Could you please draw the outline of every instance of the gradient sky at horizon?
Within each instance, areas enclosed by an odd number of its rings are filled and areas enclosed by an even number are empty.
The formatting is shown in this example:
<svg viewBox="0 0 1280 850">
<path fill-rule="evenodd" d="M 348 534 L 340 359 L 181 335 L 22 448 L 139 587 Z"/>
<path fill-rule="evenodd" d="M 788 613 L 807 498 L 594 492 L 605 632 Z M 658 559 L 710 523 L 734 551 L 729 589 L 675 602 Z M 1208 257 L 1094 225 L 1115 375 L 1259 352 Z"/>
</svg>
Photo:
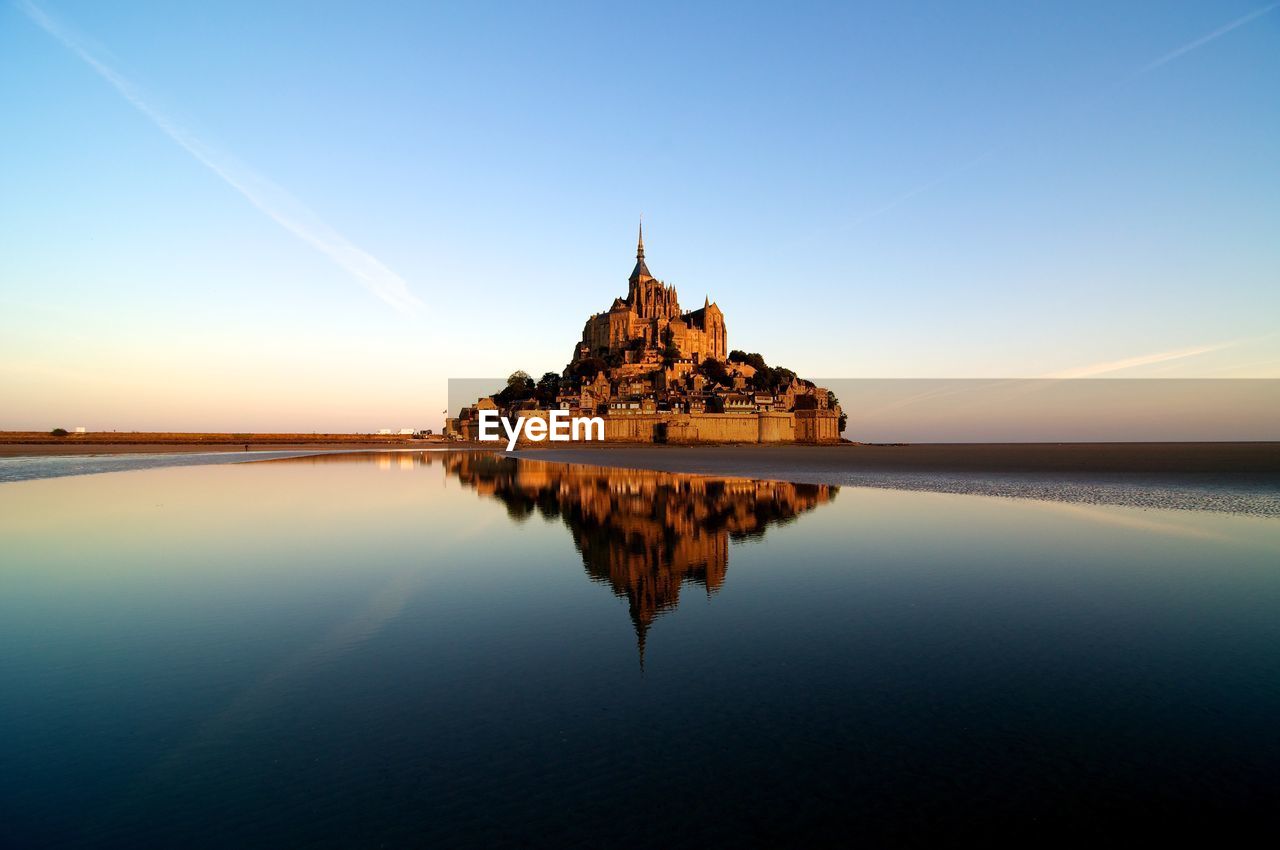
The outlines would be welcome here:
<svg viewBox="0 0 1280 850">
<path fill-rule="evenodd" d="M 626 291 L 639 213 L 644 212 L 649 267 L 694 308 L 709 294 L 726 312 L 730 343 L 813 377 L 1280 377 L 1280 96 L 1280 8 L 1262 2 L 785 4 L 719 6 L 710 4 L 120 3 L 0 1 L 0 420 L 2 429 L 317 431 L 440 426 L 448 378 L 562 369 L 587 317 Z"/>
</svg>

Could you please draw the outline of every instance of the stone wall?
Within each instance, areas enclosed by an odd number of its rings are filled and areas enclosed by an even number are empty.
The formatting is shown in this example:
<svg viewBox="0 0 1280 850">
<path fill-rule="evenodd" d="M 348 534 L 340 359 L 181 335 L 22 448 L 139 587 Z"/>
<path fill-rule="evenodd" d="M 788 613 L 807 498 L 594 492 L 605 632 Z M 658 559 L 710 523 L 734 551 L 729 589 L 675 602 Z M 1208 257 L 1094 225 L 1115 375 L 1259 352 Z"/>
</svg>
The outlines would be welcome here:
<svg viewBox="0 0 1280 850">
<path fill-rule="evenodd" d="M 819 409 L 817 410 L 800 410 L 795 412 L 796 425 L 795 430 L 795 441 L 805 443 L 830 443 L 839 442 L 840 438 L 838 420 L 838 411 L 829 409 Z"/>
<path fill-rule="evenodd" d="M 838 442 L 837 417 L 832 411 L 765 412 L 738 414 L 695 413 L 691 414 L 667 413 L 604 416 L 606 443 L 659 443 L 682 444 L 711 443 L 802 443 Z M 544 411 L 529 411 L 522 415 L 545 417 Z M 528 441 L 521 439 L 521 445 L 529 445 Z"/>
</svg>

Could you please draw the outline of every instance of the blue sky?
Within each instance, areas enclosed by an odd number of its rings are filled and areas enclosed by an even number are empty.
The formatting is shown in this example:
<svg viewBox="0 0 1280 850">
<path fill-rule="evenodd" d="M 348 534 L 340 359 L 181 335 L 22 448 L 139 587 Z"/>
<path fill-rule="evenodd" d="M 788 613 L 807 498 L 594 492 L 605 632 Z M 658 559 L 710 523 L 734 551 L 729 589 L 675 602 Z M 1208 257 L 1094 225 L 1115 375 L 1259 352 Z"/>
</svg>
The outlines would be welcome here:
<svg viewBox="0 0 1280 850">
<path fill-rule="evenodd" d="M 586 317 L 625 291 L 639 213 L 645 215 L 649 267 L 694 307 L 708 294 L 726 311 L 730 343 L 814 377 L 969 377 L 1062 375 L 1280 377 L 1280 96 L 1280 9 L 1259 2 L 774 4 L 103 3 L 52 1 L 0 5 L 0 428 L 317 430 L 439 425 L 448 378 L 557 370 L 568 360 Z"/>
</svg>

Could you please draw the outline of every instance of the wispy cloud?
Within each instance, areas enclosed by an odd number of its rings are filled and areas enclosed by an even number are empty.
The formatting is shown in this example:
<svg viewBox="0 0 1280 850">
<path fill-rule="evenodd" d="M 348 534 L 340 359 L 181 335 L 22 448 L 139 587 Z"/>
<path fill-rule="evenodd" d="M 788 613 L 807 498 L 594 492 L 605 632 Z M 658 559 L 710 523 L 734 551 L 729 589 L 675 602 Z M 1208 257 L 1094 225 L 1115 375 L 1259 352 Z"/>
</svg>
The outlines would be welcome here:
<svg viewBox="0 0 1280 850">
<path fill-rule="evenodd" d="M 1009 138 L 999 142 L 975 157 L 932 178 L 925 181 L 880 205 L 835 227 L 802 238 L 791 244 L 795 245 L 823 235 L 855 228 L 892 210 L 912 199 L 963 174 L 1003 150 L 1014 146 L 1016 140 Z M 1279 1 L 1255 10 L 1171 51 L 1151 62 L 1094 96 L 1077 104 L 1077 109 L 1091 106 L 1106 96 L 1110 91 L 1175 60 L 1280 7 Z"/>
<path fill-rule="evenodd" d="M 139 88 L 95 55 L 83 41 L 29 0 L 17 0 L 17 4 L 32 21 L 80 58 L 171 139 L 216 174 L 272 220 L 326 256 L 356 279 L 362 286 L 399 311 L 411 314 L 424 305 L 411 291 L 406 281 L 370 254 L 350 242 L 284 189 L 248 168 L 230 155 L 217 150 L 182 127 L 148 102 Z"/>
<path fill-rule="evenodd" d="M 1238 343 L 1229 342 L 1219 344 L 1205 345 L 1139 356 L 1113 361 L 1100 362 L 1043 376 L 1044 378 L 1061 379 L 1084 378 L 1191 357 L 1228 348 Z"/>
<path fill-rule="evenodd" d="M 1171 51 L 1140 69 L 1137 73 L 1142 74 L 1148 73 L 1250 22 L 1255 19 L 1272 11 L 1278 7 L 1280 3 L 1272 3 L 1232 21 L 1186 44 Z"/>
</svg>

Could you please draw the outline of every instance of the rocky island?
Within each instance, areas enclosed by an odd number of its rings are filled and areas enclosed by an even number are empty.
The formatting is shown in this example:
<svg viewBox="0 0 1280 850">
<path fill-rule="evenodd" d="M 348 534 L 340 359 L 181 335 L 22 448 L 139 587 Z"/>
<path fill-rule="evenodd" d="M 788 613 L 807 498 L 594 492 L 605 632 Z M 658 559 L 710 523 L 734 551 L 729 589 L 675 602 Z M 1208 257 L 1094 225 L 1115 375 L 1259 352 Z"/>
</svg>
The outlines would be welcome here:
<svg viewBox="0 0 1280 850">
<path fill-rule="evenodd" d="M 605 442 L 648 443 L 839 443 L 845 420 L 834 394 L 782 367 L 770 367 L 760 354 L 728 349 L 725 315 L 708 297 L 701 308 L 686 313 L 681 307 L 676 289 L 653 276 L 646 265 L 642 227 L 626 296 L 616 298 L 607 311 L 589 316 L 569 364 L 560 373 L 548 372 L 536 381 L 524 372 L 515 372 L 501 391 L 482 398 L 445 421 L 445 434 L 457 440 L 477 440 L 481 410 L 496 410 L 505 418 L 548 419 L 554 409 L 603 419 Z"/>
</svg>

